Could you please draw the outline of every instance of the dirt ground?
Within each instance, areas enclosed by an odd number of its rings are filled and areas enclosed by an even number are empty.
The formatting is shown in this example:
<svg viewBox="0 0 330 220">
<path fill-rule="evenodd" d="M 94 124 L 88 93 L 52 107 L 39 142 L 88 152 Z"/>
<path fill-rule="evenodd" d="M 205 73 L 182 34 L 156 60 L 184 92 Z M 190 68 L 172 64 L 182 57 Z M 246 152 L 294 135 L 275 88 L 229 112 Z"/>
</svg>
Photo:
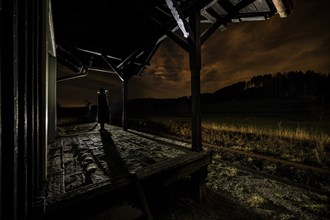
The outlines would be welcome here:
<svg viewBox="0 0 330 220">
<path fill-rule="evenodd" d="M 191 199 L 189 192 L 189 182 L 182 182 L 170 188 L 157 197 L 149 197 L 150 202 L 153 210 L 155 219 L 167 220 L 168 219 L 181 219 L 198 220 L 203 219 L 208 220 L 215 219 L 309 219 L 329 219 L 329 196 L 307 191 L 272 180 L 256 176 L 216 162 L 209 166 L 209 172 L 205 197 L 201 202 L 197 202 Z"/>
<path fill-rule="evenodd" d="M 201 202 L 194 201 L 191 196 L 190 182 L 189 178 L 180 181 L 168 187 L 155 190 L 145 189 L 146 196 L 153 218 L 158 220 L 216 220 L 239 219 L 304 219 L 308 220 L 313 219 L 329 219 L 328 202 L 328 196 L 307 191 L 272 180 L 237 170 L 233 167 L 226 166 L 220 163 L 214 162 L 209 167 L 209 174 L 207 180 L 205 196 Z M 124 202 L 126 208 L 123 208 L 123 203 L 116 203 L 112 205 L 106 206 L 101 210 L 98 208 L 85 219 L 92 220 L 115 219 L 129 220 L 137 219 L 139 220 L 146 219 L 139 198 L 135 197 L 134 189 L 130 192 L 126 191 L 128 198 L 128 201 L 122 193 L 120 197 Z"/>
<path fill-rule="evenodd" d="M 241 206 L 225 196 L 207 188 L 205 192 L 205 196 L 201 202 L 194 201 L 189 194 L 190 184 L 188 180 L 184 180 L 163 191 L 159 197 L 149 197 L 154 219 L 166 220 L 170 219 L 185 220 L 210 220 L 243 219 L 263 219 L 258 214 Z"/>
</svg>

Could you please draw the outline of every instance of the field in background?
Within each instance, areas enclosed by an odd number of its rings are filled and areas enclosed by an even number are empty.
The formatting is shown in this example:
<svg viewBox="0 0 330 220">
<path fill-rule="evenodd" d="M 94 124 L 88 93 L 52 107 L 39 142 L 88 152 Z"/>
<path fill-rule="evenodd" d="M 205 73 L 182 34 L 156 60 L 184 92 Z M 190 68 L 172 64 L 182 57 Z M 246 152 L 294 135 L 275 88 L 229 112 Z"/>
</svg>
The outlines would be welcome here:
<svg viewBox="0 0 330 220">
<path fill-rule="evenodd" d="M 205 142 L 218 145 L 224 147 L 228 147 L 275 157 L 291 161 L 314 165 L 324 167 L 330 166 L 328 155 L 330 148 L 330 140 L 329 131 L 324 129 L 325 125 L 309 121 L 298 122 L 288 120 L 284 121 L 271 117 L 249 117 L 242 115 L 228 115 L 214 116 L 204 116 L 202 119 L 202 137 Z M 182 117 L 150 116 L 136 118 L 130 121 L 131 125 L 136 128 L 152 131 L 156 131 L 181 137 L 191 138 L 191 127 L 190 118 Z"/>
<path fill-rule="evenodd" d="M 204 143 L 204 147 L 209 148 L 208 143 L 216 146 L 210 149 L 215 150 L 214 158 L 234 164 L 243 167 L 251 169 L 310 187 L 321 190 L 323 192 L 330 193 L 329 175 L 330 159 L 330 134 L 326 124 L 311 120 L 290 120 L 287 116 L 285 121 L 282 117 L 268 116 L 251 116 L 234 114 L 230 115 L 204 115 L 202 118 L 202 138 Z M 149 133 L 171 135 L 181 138 L 191 139 L 191 122 L 189 117 L 150 116 L 144 116 L 142 117 L 130 118 L 129 127 L 138 130 L 144 131 Z M 301 166 L 309 166 L 307 170 Z M 323 170 L 320 173 L 317 169 Z M 295 117 L 299 117 L 296 113 Z"/>
<path fill-rule="evenodd" d="M 330 117 L 329 106 L 325 104 L 319 105 L 315 97 L 288 98 L 259 98 L 234 100 L 219 102 L 211 101 L 202 104 L 202 137 L 205 142 L 223 147 L 227 147 L 248 152 L 252 152 L 290 161 L 321 167 L 329 167 L 330 135 Z M 189 114 L 190 99 L 184 98 L 180 99 L 164 100 L 147 99 L 141 100 L 135 100 L 129 103 L 128 114 L 129 128 L 174 135 L 191 139 L 191 120 Z M 71 109 L 58 108 L 58 125 L 72 123 L 79 123 L 92 122 L 96 120 L 96 106 L 92 106 L 89 112 L 86 107 Z M 112 104 L 112 124 L 121 126 L 121 109 Z"/>
<path fill-rule="evenodd" d="M 229 163 L 229 167 L 234 166 L 250 169 L 263 175 L 270 175 L 270 178 L 278 178 L 289 181 L 309 189 L 313 188 L 326 194 L 330 194 L 330 118 L 329 105 L 318 105 L 315 98 L 300 98 L 246 99 L 221 102 L 210 102 L 202 103 L 202 137 L 204 143 L 212 144 L 216 147 L 203 146 L 214 150 L 213 158 L 220 161 L 226 167 L 223 171 L 230 176 L 235 174 L 224 164 Z M 130 102 L 128 110 L 128 128 L 156 134 L 171 135 L 191 141 L 190 99 L 162 100 L 147 99 Z M 92 106 L 90 111 L 85 107 L 72 109 L 58 108 L 58 130 L 63 125 L 96 122 L 96 106 Z M 121 126 L 121 109 L 111 104 L 112 110 L 112 125 Z"/>
</svg>

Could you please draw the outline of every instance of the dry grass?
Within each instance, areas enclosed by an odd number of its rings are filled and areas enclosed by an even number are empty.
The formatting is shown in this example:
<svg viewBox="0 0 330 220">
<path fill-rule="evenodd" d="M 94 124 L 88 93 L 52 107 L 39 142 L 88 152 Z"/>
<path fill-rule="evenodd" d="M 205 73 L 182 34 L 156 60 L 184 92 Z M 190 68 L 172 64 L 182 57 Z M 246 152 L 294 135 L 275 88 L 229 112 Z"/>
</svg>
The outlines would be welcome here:
<svg viewBox="0 0 330 220">
<path fill-rule="evenodd" d="M 237 126 L 225 124 L 221 124 L 214 122 L 204 121 L 206 122 L 202 122 L 202 135 L 203 141 L 225 147 L 233 148 L 246 151 L 253 152 L 291 161 L 319 165 L 323 167 L 329 167 L 329 162 L 327 156 L 330 146 L 330 136 L 322 132 L 313 132 L 307 131 L 298 127 L 295 129 L 287 129 L 282 127 L 281 122 L 279 122 L 275 128 L 260 128 L 256 126 Z M 191 138 L 191 122 L 183 119 L 155 118 L 150 120 L 150 122 L 160 125 L 164 132 L 182 137 Z"/>
<path fill-rule="evenodd" d="M 278 128 L 272 129 L 273 128 L 263 129 L 258 128 L 255 126 L 249 126 L 245 127 L 241 126 L 221 125 L 214 123 L 203 123 L 202 125 L 204 129 L 214 131 L 207 134 L 203 135 L 203 139 L 208 142 L 213 143 L 222 140 L 226 140 L 226 133 L 230 132 L 231 133 L 236 134 L 236 141 L 235 145 L 241 146 L 240 148 L 244 150 L 249 150 L 248 147 L 254 144 L 250 150 L 260 152 L 266 153 L 276 154 L 277 150 L 282 159 L 286 159 L 297 162 L 304 162 L 308 157 L 312 157 L 320 165 L 326 166 L 326 161 L 327 151 L 330 145 L 330 136 L 322 132 L 315 132 L 313 133 L 302 129 L 298 127 L 294 130 L 282 128 L 279 123 Z M 212 135 L 211 135 L 209 135 L 215 131 L 219 131 Z"/>
</svg>

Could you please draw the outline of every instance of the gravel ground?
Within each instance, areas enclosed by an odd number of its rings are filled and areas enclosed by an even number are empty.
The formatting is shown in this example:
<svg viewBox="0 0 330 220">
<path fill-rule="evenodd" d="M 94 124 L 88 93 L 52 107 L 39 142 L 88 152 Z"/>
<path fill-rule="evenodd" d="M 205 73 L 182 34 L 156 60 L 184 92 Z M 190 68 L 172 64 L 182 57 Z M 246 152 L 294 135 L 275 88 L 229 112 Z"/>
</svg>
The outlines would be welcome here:
<svg viewBox="0 0 330 220">
<path fill-rule="evenodd" d="M 221 163 L 221 162 L 214 161 L 209 167 L 209 172 L 207 182 L 207 186 L 214 191 L 229 197 L 247 209 L 252 210 L 263 218 L 272 219 L 329 219 L 330 215 L 328 208 L 328 196 L 308 191 L 273 180 L 254 175 L 252 174 Z"/>
</svg>

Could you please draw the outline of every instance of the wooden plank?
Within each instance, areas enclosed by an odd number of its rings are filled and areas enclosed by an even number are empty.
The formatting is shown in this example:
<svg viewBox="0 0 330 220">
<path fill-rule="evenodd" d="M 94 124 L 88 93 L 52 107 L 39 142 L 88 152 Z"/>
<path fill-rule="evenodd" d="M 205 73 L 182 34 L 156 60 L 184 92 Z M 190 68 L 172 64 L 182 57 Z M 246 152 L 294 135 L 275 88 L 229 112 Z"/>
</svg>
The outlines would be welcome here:
<svg viewBox="0 0 330 220">
<path fill-rule="evenodd" d="M 144 179 L 144 178 L 165 173 L 175 169 L 177 169 L 200 159 L 204 158 L 208 158 L 209 161 L 211 161 L 211 151 L 203 151 L 201 152 L 191 152 L 179 157 L 171 159 L 151 165 L 141 169 L 141 170 L 137 171 L 137 177 L 140 179 Z"/>
<path fill-rule="evenodd" d="M 211 163 L 211 151 L 204 151 L 200 152 L 190 152 L 184 155 L 148 166 L 139 170 L 136 174 L 136 179 L 127 174 L 116 177 L 108 181 L 87 185 L 78 189 L 58 195 L 53 197 L 47 198 L 47 204 L 45 212 L 49 214 L 74 204 L 90 200 L 96 196 L 108 193 L 115 192 L 115 191 L 131 185 L 135 183 L 135 185 L 142 203 L 146 215 L 152 220 L 152 216 L 149 209 L 148 212 L 148 204 L 144 195 L 141 181 L 146 180 L 162 184 L 164 186 L 171 184 L 187 176 L 197 173 Z M 203 182 L 203 180 L 194 180 L 198 182 Z M 199 187 L 203 187 L 202 183 Z M 195 192 L 198 193 L 199 189 Z"/>
<path fill-rule="evenodd" d="M 257 9 L 258 12 L 270 12 L 271 10 L 268 5 L 266 1 L 264 0 L 256 0 L 254 3 L 254 5 Z"/>
<path fill-rule="evenodd" d="M 165 178 L 163 182 L 164 186 L 167 186 L 173 183 L 190 175 L 194 175 L 194 173 L 198 173 L 202 168 L 204 168 L 211 163 L 211 156 L 209 157 L 204 157 L 194 161 L 191 163 L 174 170 L 166 174 Z"/>
<path fill-rule="evenodd" d="M 242 14 L 247 13 L 251 13 L 258 12 L 258 9 L 256 7 L 254 3 L 248 5 L 247 6 L 239 11 L 239 13 L 244 13 Z"/>
</svg>

